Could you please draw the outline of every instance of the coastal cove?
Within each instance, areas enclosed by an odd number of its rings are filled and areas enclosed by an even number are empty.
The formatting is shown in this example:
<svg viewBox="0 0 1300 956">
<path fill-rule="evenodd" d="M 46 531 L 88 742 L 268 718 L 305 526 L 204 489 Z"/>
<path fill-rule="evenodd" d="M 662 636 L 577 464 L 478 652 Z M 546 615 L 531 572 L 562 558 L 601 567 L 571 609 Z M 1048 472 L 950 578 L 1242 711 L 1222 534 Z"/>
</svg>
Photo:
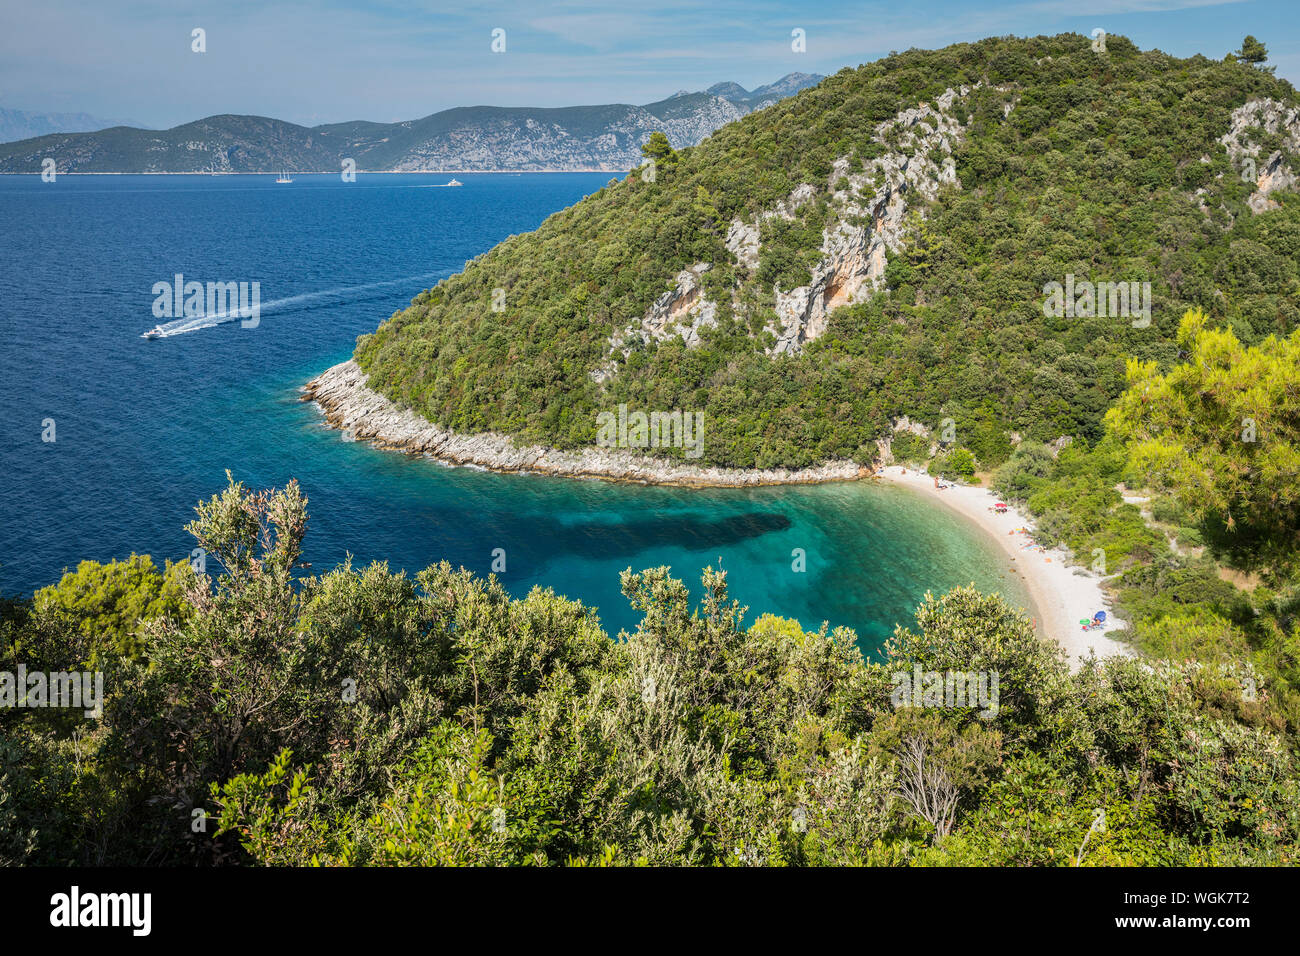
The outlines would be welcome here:
<svg viewBox="0 0 1300 956">
<path fill-rule="evenodd" d="M 913 609 L 928 590 L 937 593 L 972 582 L 983 590 L 1000 592 L 1035 616 L 1029 590 L 991 538 L 966 518 L 906 488 L 868 479 L 731 487 L 671 485 L 489 470 L 481 465 L 457 465 L 379 445 L 329 426 L 314 403 L 299 401 L 296 409 L 304 460 L 348 466 L 355 493 L 380 495 L 389 519 L 367 531 L 366 551 L 356 550 L 357 564 L 381 550 L 394 567 L 412 568 L 442 558 L 486 576 L 498 557 L 506 568 L 496 574 L 511 593 L 521 596 L 537 585 L 596 607 L 603 626 L 611 634 L 634 628 L 639 619 L 619 592 L 618 572 L 667 565 L 700 598 L 699 573 L 707 565 L 727 571 L 731 597 L 749 608 L 748 622 L 767 612 L 794 618 L 812 630 L 823 624 L 853 627 L 865 654 L 873 655 L 899 624 L 911 624 Z M 332 498 L 327 510 L 352 505 Z M 343 559 L 314 556 L 319 566 Z"/>
<path fill-rule="evenodd" d="M 700 569 L 721 564 L 750 622 L 763 612 L 856 629 L 863 652 L 874 653 L 898 624 L 909 624 L 922 596 L 970 582 L 1027 606 L 1029 594 L 993 542 L 958 515 L 906 490 L 857 480 L 728 488 L 648 486 L 452 468 L 347 440 L 301 397 L 302 384 L 348 359 L 356 338 L 467 260 L 604 184 L 606 175 L 468 176 L 464 189 L 411 189 L 420 177 L 305 177 L 289 187 L 247 177 L 77 177 L 46 185 L 31 177 L 0 177 L 0 205 L 13 236 L 13 260 L 0 276 L 0 323 L 11 348 L 0 360 L 11 398 L 0 458 L 7 479 L 0 501 L 7 529 L 0 558 L 0 592 L 17 595 L 51 583 L 79 561 L 150 553 L 156 562 L 188 560 L 194 543 L 183 529 L 197 503 L 222 489 L 227 468 L 250 488 L 277 486 L 296 478 L 310 501 L 305 556 L 317 574 L 344 562 L 385 561 L 410 573 L 442 560 L 487 576 L 499 548 L 505 554 L 501 582 L 515 596 L 543 586 L 593 607 L 610 634 L 635 627 L 638 618 L 619 591 L 618 572 L 668 564 L 698 599 Z M 152 285 L 178 272 L 202 281 L 260 281 L 264 306 L 256 329 L 229 322 L 152 342 L 139 337 L 154 324 Z M 57 422 L 57 441 L 42 442 L 42 421 Z"/>
<path fill-rule="evenodd" d="M 1046 551 L 1035 546 L 1027 533 L 1033 524 L 1014 507 L 992 515 L 995 496 L 984 488 L 946 484 L 942 493 L 925 473 L 894 466 L 874 471 L 855 462 L 832 462 L 808 469 L 726 469 L 652 457 L 621 449 L 591 448 L 563 451 L 541 446 L 519 446 L 507 436 L 496 434 L 459 435 L 432 424 L 367 387 L 365 374 L 352 359 L 321 372 L 303 387 L 303 399 L 319 408 L 327 423 L 348 439 L 444 463 L 507 474 L 544 476 L 675 487 L 712 488 L 748 488 L 880 479 L 960 516 L 970 526 L 965 533 L 982 535 L 995 545 L 987 559 L 998 567 L 999 577 L 1023 586 L 1022 604 L 1042 634 L 1060 646 L 1072 664 L 1092 653 L 1103 657 L 1127 652 L 1103 631 L 1082 632 L 1078 621 L 1110 606 L 1098 576 L 1069 565 L 1070 556 L 1058 549 Z M 1109 630 L 1123 626 L 1112 614 Z"/>
<path fill-rule="evenodd" d="M 63 893 L 130 868 L 147 876 L 78 924 L 179 940 L 194 936 L 179 873 L 235 890 L 259 873 L 343 868 L 389 903 L 403 871 L 566 868 L 848 868 L 894 886 L 918 874 L 912 908 L 924 922 L 935 891 L 1019 940 L 1033 937 L 1002 879 L 973 894 L 957 888 L 972 868 L 1034 875 L 1016 903 L 1046 907 L 1092 869 L 1074 921 L 1109 940 L 1141 926 L 1246 931 L 1275 922 L 1263 873 L 1300 864 L 1300 110 L 1292 30 L 1264 0 L 1248 10 L 1156 13 L 1095 27 L 1064 10 L 954 10 L 892 17 L 893 32 L 960 31 L 949 46 L 874 54 L 880 31 L 844 10 L 782 18 L 714 7 L 621 11 L 613 44 L 601 10 L 506 11 L 492 21 L 389 8 L 214 14 L 198 29 L 152 10 L 108 11 L 92 49 L 46 51 L 53 9 L 29 19 L 15 91 L 92 113 L 0 110 L 0 132 L 131 114 L 182 126 L 48 133 L 0 144 L 0 340 L 0 870 L 15 873 L 18 922 L 65 927 Z M 253 888 L 268 926 L 313 929 L 311 906 Z M 979 39 L 993 16 L 1015 30 Z"/>
</svg>

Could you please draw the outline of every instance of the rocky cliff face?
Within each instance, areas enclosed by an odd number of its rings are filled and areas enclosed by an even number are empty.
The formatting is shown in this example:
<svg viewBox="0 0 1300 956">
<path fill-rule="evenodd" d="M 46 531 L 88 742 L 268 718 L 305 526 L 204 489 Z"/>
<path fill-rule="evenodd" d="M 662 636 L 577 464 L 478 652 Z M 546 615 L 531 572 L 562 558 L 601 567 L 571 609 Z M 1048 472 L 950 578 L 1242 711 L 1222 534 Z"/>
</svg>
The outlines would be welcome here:
<svg viewBox="0 0 1300 956">
<path fill-rule="evenodd" d="M 885 154 L 855 168 L 848 156 L 836 161 L 828 184 L 835 218 L 824 232 L 820 259 L 809 284 L 789 291 L 775 290 L 777 321 L 770 329 L 777 339 L 773 354 L 794 354 L 823 333 L 832 310 L 859 302 L 882 285 L 887 253 L 900 250 L 905 236 L 905 219 L 916 198 L 932 202 L 943 185 L 959 186 L 952 154 L 963 133 L 963 127 L 949 112 L 956 98 L 966 96 L 971 88 L 963 87 L 958 91 L 949 89 L 932 104 L 923 104 L 877 126 L 874 140 L 890 148 Z M 810 201 L 812 194 L 798 196 L 796 190 L 789 203 Z"/>
<path fill-rule="evenodd" d="M 883 284 L 887 252 L 899 251 L 905 238 L 907 215 L 921 203 L 934 200 L 943 186 L 960 186 L 952 154 L 965 129 L 951 113 L 955 101 L 970 94 L 972 87 L 946 90 L 935 102 L 906 110 L 876 127 L 874 139 L 884 148 L 882 155 L 864 162 L 841 156 L 825 184 L 800 184 L 783 201 L 749 221 L 737 219 L 730 224 L 725 244 L 744 275 L 752 275 L 760 263 L 762 223 L 771 218 L 793 219 L 804 206 L 826 194 L 833 213 L 824 230 L 820 256 L 808 284 L 787 291 L 775 286 L 775 315 L 765 326 L 776 339 L 768 354 L 796 354 L 825 331 L 828 318 L 835 308 L 860 302 Z M 709 301 L 701 286 L 701 278 L 712 264 L 700 262 L 678 275 L 676 287 L 655 301 L 645 315 L 610 338 L 611 360 L 591 375 L 599 383 L 616 374 L 618 360 L 627 356 L 633 342 L 679 336 L 689 348 L 699 343 L 700 330 L 716 322 L 717 303 Z M 732 308 L 741 311 L 741 279 L 733 293 Z"/>
<path fill-rule="evenodd" d="M 1262 146 L 1256 141 L 1265 135 L 1279 138 L 1287 151 L 1293 154 L 1300 153 L 1300 110 L 1269 98 L 1250 101 L 1233 111 L 1231 126 L 1220 140 L 1235 168 L 1242 170 L 1243 178 L 1254 179 L 1257 188 L 1247 201 L 1254 214 L 1278 206 L 1268 195 L 1275 190 L 1292 188 L 1297 182 L 1296 174 L 1285 161 L 1281 150 L 1274 150 L 1265 158 L 1261 158 Z"/>
<path fill-rule="evenodd" d="M 700 329 L 716 324 L 717 304 L 708 298 L 702 285 L 703 276 L 712 266 L 707 263 L 699 263 L 677 275 L 675 288 L 666 292 L 656 299 L 641 322 L 632 324 L 611 339 L 613 346 L 626 358 L 634 341 L 647 342 L 653 339 L 659 340 L 679 335 L 688 346 L 698 345 Z M 603 381 L 606 373 L 612 371 L 612 366 L 606 366 L 594 376 L 597 381 Z"/>
</svg>

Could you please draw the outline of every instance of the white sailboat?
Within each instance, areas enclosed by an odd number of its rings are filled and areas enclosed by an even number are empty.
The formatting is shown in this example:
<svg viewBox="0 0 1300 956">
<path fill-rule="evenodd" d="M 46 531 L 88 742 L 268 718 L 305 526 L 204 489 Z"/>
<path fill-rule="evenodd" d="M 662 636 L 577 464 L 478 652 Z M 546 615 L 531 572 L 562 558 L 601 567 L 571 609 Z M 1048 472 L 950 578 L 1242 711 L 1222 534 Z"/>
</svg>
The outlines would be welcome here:
<svg viewBox="0 0 1300 956">
<path fill-rule="evenodd" d="M 293 179 L 288 176 L 286 171 L 282 169 L 280 176 L 276 181 L 276 183 L 283 184 L 288 184 L 293 182 Z"/>
</svg>

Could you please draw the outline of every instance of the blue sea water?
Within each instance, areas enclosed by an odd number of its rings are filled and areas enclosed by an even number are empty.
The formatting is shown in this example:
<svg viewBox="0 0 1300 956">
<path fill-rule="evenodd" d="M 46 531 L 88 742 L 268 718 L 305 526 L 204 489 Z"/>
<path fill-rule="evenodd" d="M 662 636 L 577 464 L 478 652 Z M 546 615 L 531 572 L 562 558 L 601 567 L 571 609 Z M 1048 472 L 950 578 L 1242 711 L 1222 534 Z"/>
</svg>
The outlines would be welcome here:
<svg viewBox="0 0 1300 956">
<path fill-rule="evenodd" d="M 618 571 L 668 564 L 698 592 L 699 570 L 722 561 L 733 595 L 755 615 L 765 612 L 855 628 L 868 653 L 911 615 L 924 593 L 971 582 L 1025 604 L 1025 593 L 993 543 L 954 515 L 903 489 L 860 483 L 746 490 L 653 488 L 456 469 L 347 441 L 298 396 L 306 379 L 349 356 L 355 340 L 419 293 L 510 234 L 523 232 L 607 182 L 608 174 L 460 175 L 462 188 L 431 188 L 447 176 L 361 175 L 351 184 L 335 176 L 299 176 L 291 186 L 254 176 L 62 176 L 50 184 L 35 176 L 0 176 L 0 388 L 0 593 L 31 593 L 86 557 L 104 561 L 134 552 L 185 560 L 193 544 L 183 530 L 196 502 L 223 488 L 226 468 L 249 486 L 273 486 L 297 478 L 310 502 L 306 556 L 316 570 L 377 560 L 411 572 L 443 559 L 487 575 L 496 549 L 505 549 L 504 585 L 520 596 L 539 584 L 594 606 L 611 634 L 637 623 L 619 591 Z M 149 342 L 140 335 L 155 325 L 153 286 L 179 273 L 189 280 L 258 282 L 262 309 L 255 329 L 231 322 Z M 792 570 L 795 548 L 806 554 L 806 572 Z"/>
</svg>

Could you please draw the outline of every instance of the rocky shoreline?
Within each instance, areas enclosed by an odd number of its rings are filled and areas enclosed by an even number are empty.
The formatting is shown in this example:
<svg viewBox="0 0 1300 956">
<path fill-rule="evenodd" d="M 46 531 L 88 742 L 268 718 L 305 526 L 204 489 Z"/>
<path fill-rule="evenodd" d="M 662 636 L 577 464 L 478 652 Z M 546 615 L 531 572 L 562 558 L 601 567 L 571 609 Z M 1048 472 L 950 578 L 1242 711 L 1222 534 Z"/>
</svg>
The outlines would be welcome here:
<svg viewBox="0 0 1300 956">
<path fill-rule="evenodd" d="M 303 386 L 302 400 L 316 402 L 329 425 L 356 439 L 378 446 L 429 457 L 446 463 L 508 473 L 533 473 L 564 477 L 695 487 L 744 487 L 850 481 L 872 476 L 872 470 L 851 460 L 836 461 L 805 469 L 743 469 L 697 466 L 639 454 L 624 449 L 590 448 L 573 451 L 563 451 L 543 446 L 516 447 L 510 437 L 495 433 L 460 435 L 433 424 L 409 408 L 401 407 L 368 387 L 366 373 L 351 359 L 323 372 Z"/>
</svg>

